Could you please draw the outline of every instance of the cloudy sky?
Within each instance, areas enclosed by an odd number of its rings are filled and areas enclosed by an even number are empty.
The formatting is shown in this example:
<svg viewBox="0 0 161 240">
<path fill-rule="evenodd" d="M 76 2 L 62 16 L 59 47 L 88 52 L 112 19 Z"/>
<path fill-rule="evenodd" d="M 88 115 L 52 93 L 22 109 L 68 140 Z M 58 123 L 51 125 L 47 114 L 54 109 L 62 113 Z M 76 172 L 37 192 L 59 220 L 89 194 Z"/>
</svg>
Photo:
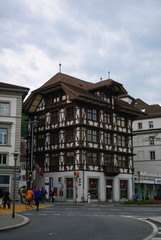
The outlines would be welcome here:
<svg viewBox="0 0 161 240">
<path fill-rule="evenodd" d="M 0 81 L 27 87 L 34 90 L 42 85 L 59 71 L 59 63 L 62 62 L 62 72 L 67 74 L 87 81 L 96 82 L 100 81 L 100 78 L 107 79 L 109 70 L 112 79 L 123 84 L 128 93 L 135 98 L 140 98 L 150 104 L 161 104 L 161 0 L 71 0 L 0 0 Z"/>
</svg>

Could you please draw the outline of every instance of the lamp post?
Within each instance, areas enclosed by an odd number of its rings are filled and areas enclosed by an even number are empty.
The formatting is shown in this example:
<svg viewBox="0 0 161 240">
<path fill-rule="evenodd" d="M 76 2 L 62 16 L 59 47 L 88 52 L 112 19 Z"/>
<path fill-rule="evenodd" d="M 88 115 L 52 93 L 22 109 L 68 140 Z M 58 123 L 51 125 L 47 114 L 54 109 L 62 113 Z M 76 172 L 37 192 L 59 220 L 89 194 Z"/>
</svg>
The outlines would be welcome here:
<svg viewBox="0 0 161 240">
<path fill-rule="evenodd" d="M 16 182 L 16 166 L 18 157 L 20 154 L 20 152 L 16 151 L 12 153 L 10 153 L 14 155 L 14 178 L 13 193 L 13 205 L 12 218 L 15 218 L 15 196 Z"/>
<path fill-rule="evenodd" d="M 140 201 L 141 196 L 139 195 L 141 194 L 140 191 L 140 171 L 138 171 L 138 196 Z"/>
</svg>

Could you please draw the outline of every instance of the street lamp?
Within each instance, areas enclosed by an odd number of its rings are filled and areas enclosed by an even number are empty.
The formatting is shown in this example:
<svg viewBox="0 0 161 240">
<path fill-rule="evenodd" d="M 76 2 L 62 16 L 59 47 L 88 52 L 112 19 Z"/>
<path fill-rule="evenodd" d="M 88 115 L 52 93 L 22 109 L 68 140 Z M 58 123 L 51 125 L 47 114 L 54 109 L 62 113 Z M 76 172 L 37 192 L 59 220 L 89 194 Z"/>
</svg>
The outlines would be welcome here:
<svg viewBox="0 0 161 240">
<path fill-rule="evenodd" d="M 12 153 L 10 153 L 14 155 L 14 179 L 13 194 L 13 205 L 12 218 L 15 218 L 15 196 L 16 182 L 16 166 L 18 157 L 21 153 L 17 151 L 16 151 Z"/>
<path fill-rule="evenodd" d="M 139 195 L 141 195 L 140 184 L 140 171 L 138 171 L 138 196 L 140 201 L 141 196 Z"/>
</svg>

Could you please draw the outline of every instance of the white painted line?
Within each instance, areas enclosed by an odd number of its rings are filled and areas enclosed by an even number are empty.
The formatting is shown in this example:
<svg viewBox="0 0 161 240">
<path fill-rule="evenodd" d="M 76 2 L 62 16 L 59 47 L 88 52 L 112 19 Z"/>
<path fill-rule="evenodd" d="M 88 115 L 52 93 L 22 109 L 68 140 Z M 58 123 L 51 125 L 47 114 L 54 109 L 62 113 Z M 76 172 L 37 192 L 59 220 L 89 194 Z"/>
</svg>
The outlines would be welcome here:
<svg viewBox="0 0 161 240">
<path fill-rule="evenodd" d="M 46 216 L 48 214 L 37 214 L 40 215 L 44 216 L 45 215 Z"/>
<path fill-rule="evenodd" d="M 62 214 L 51 214 L 55 216 L 60 216 Z"/>
</svg>

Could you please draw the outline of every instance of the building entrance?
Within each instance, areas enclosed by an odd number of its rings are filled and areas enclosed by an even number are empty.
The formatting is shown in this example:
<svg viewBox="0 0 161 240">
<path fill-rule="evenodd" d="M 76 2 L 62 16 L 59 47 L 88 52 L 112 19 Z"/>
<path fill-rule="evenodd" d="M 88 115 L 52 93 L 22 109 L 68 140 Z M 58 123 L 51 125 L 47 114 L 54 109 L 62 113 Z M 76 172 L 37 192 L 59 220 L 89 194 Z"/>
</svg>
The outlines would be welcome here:
<svg viewBox="0 0 161 240">
<path fill-rule="evenodd" d="M 110 179 L 106 179 L 106 201 L 110 201 L 111 200 L 112 202 L 113 198 L 113 181 Z"/>
</svg>

